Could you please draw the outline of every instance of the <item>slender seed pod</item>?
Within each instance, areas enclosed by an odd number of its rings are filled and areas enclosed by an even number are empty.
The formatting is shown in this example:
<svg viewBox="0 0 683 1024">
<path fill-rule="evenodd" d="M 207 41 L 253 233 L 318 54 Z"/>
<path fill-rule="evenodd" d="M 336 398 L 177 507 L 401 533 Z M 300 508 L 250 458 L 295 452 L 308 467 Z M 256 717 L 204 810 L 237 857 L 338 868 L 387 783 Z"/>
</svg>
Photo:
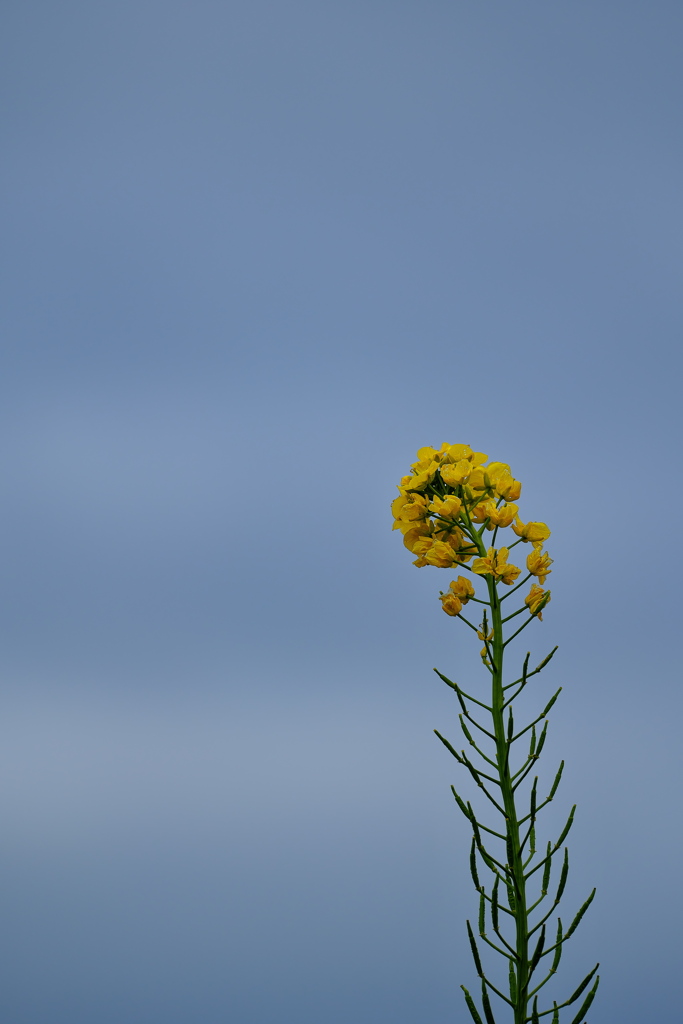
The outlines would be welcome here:
<svg viewBox="0 0 683 1024">
<path fill-rule="evenodd" d="M 560 962 L 563 950 L 563 932 L 561 919 L 558 916 L 558 924 L 555 945 L 554 955 L 551 969 L 550 970 L 552 974 L 556 972 Z"/>
<path fill-rule="evenodd" d="M 538 776 L 535 776 L 532 786 L 530 796 L 530 816 L 532 823 L 535 818 L 537 805 L 537 796 Z"/>
<path fill-rule="evenodd" d="M 562 691 L 562 687 L 560 687 L 550 700 L 544 709 L 541 715 L 542 718 L 546 716 L 549 712 L 557 700 L 559 696 Z"/>
<path fill-rule="evenodd" d="M 529 977 L 532 974 L 541 958 L 545 943 L 545 923 L 541 928 L 540 936 L 529 963 Z"/>
<path fill-rule="evenodd" d="M 499 880 L 497 876 L 492 890 L 491 899 L 491 917 L 493 926 L 496 933 L 499 929 L 499 913 L 498 894 Z"/>
<path fill-rule="evenodd" d="M 472 1018 L 476 1024 L 484 1024 L 473 1000 L 469 992 L 464 985 L 460 985 L 464 993 L 466 1002 Z"/>
<path fill-rule="evenodd" d="M 546 859 L 541 888 L 543 895 L 547 894 L 551 870 L 551 862 L 552 852 L 551 843 L 548 841 L 547 848 Z"/>
<path fill-rule="evenodd" d="M 554 902 L 557 905 L 560 901 L 564 891 L 568 875 L 569 867 L 569 862 L 568 849 L 565 847 L 563 864 L 558 887 Z"/>
<path fill-rule="evenodd" d="M 484 977 L 484 974 L 477 946 L 469 920 L 466 922 L 467 926 L 467 930 L 470 943 L 471 949 L 477 972 L 480 977 Z"/>
<path fill-rule="evenodd" d="M 471 811 L 460 797 L 452 785 L 451 790 L 458 805 L 460 809 L 464 815 L 468 820 L 471 820 Z"/>
<path fill-rule="evenodd" d="M 460 725 L 463 732 L 468 741 L 472 746 L 476 746 L 476 745 L 466 725 L 465 726 L 464 718 L 461 713 L 459 716 Z"/>
<path fill-rule="evenodd" d="M 572 826 L 576 809 L 576 805 L 574 805 L 571 810 L 566 824 L 562 832 L 555 845 L 555 849 L 558 849 L 564 841 Z"/>
<path fill-rule="evenodd" d="M 542 661 L 536 668 L 533 672 L 540 672 L 550 661 L 558 649 L 557 645 Z"/>
<path fill-rule="evenodd" d="M 588 994 L 576 1016 L 572 1019 L 571 1024 L 581 1024 L 585 1014 L 588 1010 L 593 1001 L 599 985 L 600 976 L 597 976 L 595 983 L 593 987 Z"/>
<path fill-rule="evenodd" d="M 486 932 L 486 926 L 485 913 L 486 903 L 484 891 L 483 888 L 480 895 L 479 918 L 479 934 L 483 937 Z"/>
<path fill-rule="evenodd" d="M 481 999 L 485 1017 L 486 1019 L 486 1024 L 496 1024 L 489 998 L 486 983 L 482 978 L 482 994 Z"/>
<path fill-rule="evenodd" d="M 561 763 L 547 799 L 550 802 L 554 797 L 560 782 L 564 767 L 564 759 Z"/>
<path fill-rule="evenodd" d="M 482 889 L 478 873 L 476 861 L 476 849 L 475 838 L 472 839 L 470 854 L 470 869 L 475 888 L 477 891 L 481 891 Z"/>
<path fill-rule="evenodd" d="M 531 1017 L 531 1024 L 540 1024 L 540 1020 L 538 1010 L 538 1000 L 535 996 Z"/>
<path fill-rule="evenodd" d="M 506 836 L 506 846 L 507 860 L 509 865 L 512 865 L 514 860 L 514 851 L 512 837 L 510 834 L 509 829 Z"/>
<path fill-rule="evenodd" d="M 546 721 L 540 735 L 535 753 L 535 757 L 537 760 L 540 756 L 546 740 L 548 727 L 548 722 Z"/>
<path fill-rule="evenodd" d="M 564 937 L 563 941 L 566 941 L 571 936 L 578 926 L 581 920 L 592 901 L 596 892 L 595 888 L 591 893 L 576 915 L 573 921 Z"/>
<path fill-rule="evenodd" d="M 569 1005 L 578 999 L 590 982 L 596 973 L 599 967 L 599 962 L 579 985 L 572 995 L 566 1001 L 565 1005 Z"/>
<path fill-rule="evenodd" d="M 509 984 L 510 998 L 513 1004 L 517 1002 L 517 977 L 514 965 L 511 960 L 509 963 Z"/>
</svg>

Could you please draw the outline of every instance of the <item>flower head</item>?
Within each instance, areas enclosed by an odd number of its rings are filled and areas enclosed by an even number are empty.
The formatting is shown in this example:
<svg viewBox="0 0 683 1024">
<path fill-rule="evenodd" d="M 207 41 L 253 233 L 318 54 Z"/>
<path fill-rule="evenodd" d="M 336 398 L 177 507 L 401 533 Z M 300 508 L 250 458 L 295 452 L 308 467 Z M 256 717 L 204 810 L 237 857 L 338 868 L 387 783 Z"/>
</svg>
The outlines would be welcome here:
<svg viewBox="0 0 683 1024">
<path fill-rule="evenodd" d="M 504 528 L 509 526 L 515 518 L 519 509 L 514 503 L 504 504 L 498 507 L 492 502 L 493 507 L 489 514 L 489 520 L 488 529 L 492 529 L 496 527 Z"/>
<path fill-rule="evenodd" d="M 492 575 L 496 580 L 500 579 L 504 583 L 508 585 L 512 584 L 520 574 L 521 570 L 517 567 L 507 563 L 508 548 L 495 549 L 491 547 L 487 552 L 487 556 L 475 559 L 472 566 L 472 571 L 480 575 Z"/>
<path fill-rule="evenodd" d="M 397 497 L 392 503 L 391 507 L 395 520 L 392 529 L 400 529 L 404 523 L 413 523 L 427 518 L 429 514 L 429 499 L 423 495 L 416 493 L 410 493 Z"/>
<path fill-rule="evenodd" d="M 530 614 L 537 617 L 542 621 L 542 611 L 551 599 L 550 592 L 545 590 L 540 586 L 532 583 L 530 591 L 523 602 L 528 606 Z"/>
<path fill-rule="evenodd" d="M 494 483 L 494 487 L 497 495 L 509 501 L 515 501 L 520 497 L 522 485 L 520 481 L 515 480 L 509 472 L 504 471 L 498 475 Z"/>
<path fill-rule="evenodd" d="M 424 554 L 426 563 L 432 565 L 442 568 L 448 568 L 457 563 L 457 552 L 451 545 L 443 541 L 435 541 Z"/>
<path fill-rule="evenodd" d="M 466 578 L 462 576 L 458 576 L 457 580 L 450 582 L 450 589 L 459 599 L 465 605 L 469 600 L 475 596 L 475 589 L 471 582 Z"/>
<path fill-rule="evenodd" d="M 542 545 L 552 533 L 546 524 L 541 522 L 531 522 L 524 524 L 517 514 L 516 521 L 512 526 L 513 531 L 525 542 L 531 542 L 535 547 Z"/>
<path fill-rule="evenodd" d="M 443 518 L 457 519 L 460 513 L 462 506 L 462 500 L 453 494 L 443 499 L 435 497 L 429 507 L 431 512 Z"/>
<path fill-rule="evenodd" d="M 441 477 L 448 486 L 457 487 L 466 481 L 473 469 L 473 466 L 469 459 L 464 458 L 453 464 L 443 464 L 440 468 Z"/>
<path fill-rule="evenodd" d="M 470 517 L 473 523 L 483 523 L 495 513 L 496 507 L 495 501 L 491 499 L 485 499 L 477 503 L 470 511 Z"/>
<path fill-rule="evenodd" d="M 441 593 L 440 598 L 442 605 L 443 611 L 450 616 L 457 616 L 461 611 L 463 606 L 461 601 L 455 594 L 450 591 L 445 593 Z"/>
<path fill-rule="evenodd" d="M 535 546 L 528 556 L 526 561 L 527 567 L 530 573 L 538 577 L 540 583 L 543 584 L 548 574 L 552 571 L 549 567 L 553 561 L 550 557 L 547 552 L 543 552 L 540 548 Z"/>
<path fill-rule="evenodd" d="M 404 546 L 413 553 L 417 554 L 421 554 L 431 546 L 433 539 L 430 527 L 427 523 L 423 523 L 412 526 L 404 534 Z"/>
</svg>

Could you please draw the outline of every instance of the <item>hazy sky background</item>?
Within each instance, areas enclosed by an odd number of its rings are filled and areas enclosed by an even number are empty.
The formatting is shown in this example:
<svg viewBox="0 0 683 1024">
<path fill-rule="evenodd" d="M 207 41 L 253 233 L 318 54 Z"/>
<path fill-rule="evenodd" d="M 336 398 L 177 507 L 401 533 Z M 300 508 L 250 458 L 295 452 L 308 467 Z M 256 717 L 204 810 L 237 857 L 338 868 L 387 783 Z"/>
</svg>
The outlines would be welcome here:
<svg viewBox="0 0 683 1024">
<path fill-rule="evenodd" d="M 672 1021 L 680 1011 L 680 557 L 676 532 L 680 515 L 683 8 L 676 2 L 328 0 L 4 2 L 0 37 L 3 89 L 2 518 L 2 844 L 3 1019 L 12 1024 L 433 1024 L 469 1020 L 458 985 L 475 983 L 463 922 L 477 910 L 467 871 L 468 834 L 448 791 L 461 772 L 430 731 L 456 736 L 456 707 L 431 668 L 483 685 L 467 630 L 441 613 L 436 596 L 451 575 L 432 568 L 417 571 L 390 525 L 388 505 L 418 446 L 464 441 L 510 464 L 524 483 L 523 516 L 551 524 L 553 605 L 528 634 L 534 658 L 561 646 L 534 699 L 564 684 L 546 748 L 546 777 L 562 756 L 568 761 L 557 814 L 578 802 L 565 919 L 595 883 L 599 896 L 566 955 L 564 993 L 600 958 L 604 983 L 589 1024 Z"/>
</svg>

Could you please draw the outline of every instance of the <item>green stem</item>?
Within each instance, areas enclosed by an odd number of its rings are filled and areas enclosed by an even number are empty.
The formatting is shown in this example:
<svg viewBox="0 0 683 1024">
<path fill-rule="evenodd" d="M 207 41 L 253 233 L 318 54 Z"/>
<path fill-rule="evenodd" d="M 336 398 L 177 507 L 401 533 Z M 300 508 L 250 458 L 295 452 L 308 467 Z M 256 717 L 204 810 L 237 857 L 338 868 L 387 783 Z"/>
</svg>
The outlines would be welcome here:
<svg viewBox="0 0 683 1024">
<path fill-rule="evenodd" d="M 525 1024 L 527 1019 L 528 991 L 530 977 L 528 917 L 526 885 L 520 829 L 515 802 L 513 780 L 511 774 L 509 752 L 510 744 L 504 722 L 503 658 L 504 654 L 503 627 L 500 598 L 497 591 L 496 582 L 490 575 L 487 580 L 491 610 L 491 623 L 493 628 L 492 714 L 494 729 L 500 790 L 506 819 L 508 857 L 514 895 L 513 913 L 516 929 L 515 953 L 516 993 L 513 1001 L 514 1024 Z"/>
</svg>

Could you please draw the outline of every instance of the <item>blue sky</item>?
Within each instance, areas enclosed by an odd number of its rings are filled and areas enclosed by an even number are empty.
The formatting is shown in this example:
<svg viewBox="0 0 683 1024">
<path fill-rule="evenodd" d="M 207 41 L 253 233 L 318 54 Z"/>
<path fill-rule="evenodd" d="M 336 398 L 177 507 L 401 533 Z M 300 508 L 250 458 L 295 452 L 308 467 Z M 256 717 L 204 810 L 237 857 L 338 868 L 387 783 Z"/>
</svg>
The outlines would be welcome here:
<svg viewBox="0 0 683 1024">
<path fill-rule="evenodd" d="M 273 2 L 66 3 L 6 3 L 3 16 L 3 276 L 0 432 L 3 525 L 2 677 L 4 1016 L 14 1024 L 220 1024 L 408 1024 L 467 1019 L 458 984 L 473 981 L 463 922 L 476 908 L 466 875 L 467 836 L 448 793 L 458 773 L 430 731 L 454 732 L 455 708 L 430 669 L 480 680 L 467 636 L 439 610 L 440 569 L 416 570 L 390 527 L 388 505 L 418 446 L 464 441 L 510 464 L 524 484 L 523 512 L 552 526 L 553 604 L 530 640 L 536 653 L 561 645 L 537 698 L 565 686 L 553 717 L 546 771 L 565 756 L 564 803 L 578 802 L 568 903 L 599 887 L 564 978 L 601 959 L 604 981 L 590 1024 L 669 1019 L 677 1006 L 680 661 L 676 654 L 679 551 L 670 535 L 680 504 L 681 255 L 681 6 L 674 3 Z"/>
</svg>

